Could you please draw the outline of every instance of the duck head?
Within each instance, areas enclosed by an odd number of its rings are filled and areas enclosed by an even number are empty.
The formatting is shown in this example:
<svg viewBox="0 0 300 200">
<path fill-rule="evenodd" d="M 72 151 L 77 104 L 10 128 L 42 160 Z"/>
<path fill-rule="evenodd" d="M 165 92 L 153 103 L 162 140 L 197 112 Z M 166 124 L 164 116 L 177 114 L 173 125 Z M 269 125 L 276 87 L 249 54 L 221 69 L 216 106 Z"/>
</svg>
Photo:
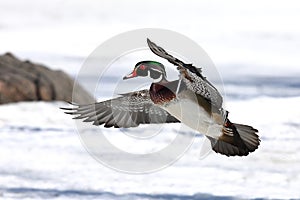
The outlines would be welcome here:
<svg viewBox="0 0 300 200">
<path fill-rule="evenodd" d="M 166 73 L 164 65 L 158 62 L 154 61 L 141 61 L 136 64 L 133 71 L 129 74 L 123 77 L 123 81 L 124 80 L 137 77 L 149 77 L 153 79 L 153 82 L 157 83 L 159 82 L 166 81 Z"/>
</svg>

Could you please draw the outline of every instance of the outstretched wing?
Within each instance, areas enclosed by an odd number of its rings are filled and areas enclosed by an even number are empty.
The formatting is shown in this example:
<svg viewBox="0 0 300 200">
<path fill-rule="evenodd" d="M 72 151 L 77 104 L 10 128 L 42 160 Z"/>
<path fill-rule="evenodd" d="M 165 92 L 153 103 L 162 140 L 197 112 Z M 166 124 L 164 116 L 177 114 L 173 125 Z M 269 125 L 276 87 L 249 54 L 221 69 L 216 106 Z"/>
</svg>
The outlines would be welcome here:
<svg viewBox="0 0 300 200">
<path fill-rule="evenodd" d="M 136 127 L 140 124 L 160 123 L 164 123 L 181 122 L 164 110 L 157 106 L 151 101 L 148 89 L 124 94 L 120 97 L 105 101 L 92 104 L 83 105 L 71 104 L 75 107 L 69 108 L 61 108 L 66 110 L 65 114 L 78 115 L 73 119 L 84 119 L 84 122 L 93 122 L 93 125 L 100 125 L 104 124 L 104 127 L 127 128 L 132 127 Z"/>
<path fill-rule="evenodd" d="M 221 108 L 223 100 L 221 95 L 218 91 L 201 73 L 201 68 L 197 68 L 191 64 L 187 64 L 178 59 L 166 52 L 163 48 L 158 46 L 154 43 L 148 39 L 147 38 L 147 42 L 150 49 L 153 53 L 161 57 L 166 59 L 171 63 L 177 66 L 177 68 L 183 76 L 183 80 L 189 89 L 196 93 L 197 94 L 202 96 L 210 102 L 217 108 Z"/>
</svg>

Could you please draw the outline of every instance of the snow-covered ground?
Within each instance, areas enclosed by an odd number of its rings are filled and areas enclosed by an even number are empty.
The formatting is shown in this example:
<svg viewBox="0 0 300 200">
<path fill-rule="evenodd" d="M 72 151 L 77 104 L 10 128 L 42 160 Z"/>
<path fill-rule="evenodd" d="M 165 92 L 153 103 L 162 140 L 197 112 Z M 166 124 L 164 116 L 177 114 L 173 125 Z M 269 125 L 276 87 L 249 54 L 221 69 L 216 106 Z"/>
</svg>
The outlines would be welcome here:
<svg viewBox="0 0 300 200">
<path fill-rule="evenodd" d="M 213 153 L 201 161 L 198 157 L 203 137 L 196 137 L 195 141 L 189 150 L 173 165 L 151 174 L 134 175 L 118 172 L 101 165 L 87 153 L 76 133 L 74 121 L 57 108 L 66 104 L 62 102 L 52 103 L 22 103 L 0 106 L 1 135 L 0 156 L 1 169 L 0 191 L 1 197 L 15 199 L 19 198 L 34 199 L 46 198 L 61 199 L 85 199 L 90 198 L 117 199 L 130 199 L 134 198 L 143 199 L 193 199 L 210 198 L 214 196 L 238 198 L 299 198 L 300 172 L 300 155 L 299 151 L 300 139 L 298 132 L 300 125 L 300 110 L 297 105 L 300 100 L 300 97 L 281 98 L 259 97 L 253 99 L 228 101 L 227 105 L 231 112 L 231 120 L 237 122 L 246 122 L 255 126 L 260 132 L 262 143 L 258 150 L 247 157 L 241 158 L 229 158 Z M 175 132 L 174 126 L 169 126 L 163 134 L 165 141 L 174 136 Z M 148 140 L 148 145 L 155 147 L 161 142 Z M 123 143 L 122 147 L 130 149 L 134 143 Z M 103 134 L 111 134 L 111 129 L 102 129 Z M 286 106 L 296 105 L 293 109 L 286 109 Z M 118 141 L 118 137 L 112 137 L 113 141 Z M 138 140 L 134 142 L 138 145 Z"/>
<path fill-rule="evenodd" d="M 213 153 L 203 160 L 198 159 L 203 137 L 197 137 L 189 150 L 173 165 L 153 173 L 147 174 L 135 175 L 118 172 L 104 166 L 95 160 L 85 149 L 77 133 L 75 122 L 58 108 L 67 105 L 62 102 L 34 102 L 0 105 L 0 199 L 176 199 L 255 198 L 300 199 L 300 137 L 299 133 L 300 123 L 300 61 L 299 57 L 300 31 L 298 24 L 300 17 L 300 4 L 296 1 L 254 1 L 248 2 L 232 0 L 224 1 L 209 0 L 201 1 L 150 1 L 130 1 L 54 0 L 50 1 L 28 0 L 0 0 L 0 53 L 12 52 L 22 59 L 28 59 L 45 64 L 54 69 L 62 69 L 75 76 L 86 58 L 99 44 L 113 36 L 132 29 L 153 27 L 173 30 L 188 36 L 204 48 L 214 62 L 224 82 L 225 107 L 230 111 L 230 118 L 233 122 L 249 124 L 258 129 L 262 142 L 258 150 L 246 157 L 240 158 L 229 158 Z M 116 145 L 129 151 L 146 151 L 159 148 L 176 136 L 177 125 L 164 125 L 164 134 L 149 140 L 138 141 L 130 140 L 124 143 L 117 130 L 95 127 L 93 131 L 101 130 Z M 121 66 L 115 65 L 115 74 L 109 74 L 99 86 L 94 94 L 98 99 L 109 98 L 115 85 L 126 72 L 131 70 L 136 60 L 130 59 Z M 87 88 L 95 79 L 91 74 L 81 83 Z M 184 133 L 184 137 L 190 137 L 188 128 Z M 222 83 L 216 83 L 220 89 Z"/>
</svg>

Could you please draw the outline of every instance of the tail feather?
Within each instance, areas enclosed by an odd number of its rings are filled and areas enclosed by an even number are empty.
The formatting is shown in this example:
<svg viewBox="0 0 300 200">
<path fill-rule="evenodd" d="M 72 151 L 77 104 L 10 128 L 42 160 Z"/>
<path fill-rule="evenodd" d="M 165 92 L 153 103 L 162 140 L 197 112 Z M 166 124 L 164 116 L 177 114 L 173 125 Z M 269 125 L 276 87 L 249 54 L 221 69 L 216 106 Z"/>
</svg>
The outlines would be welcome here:
<svg viewBox="0 0 300 200">
<path fill-rule="evenodd" d="M 260 143 L 260 141 L 259 137 L 256 133 L 258 132 L 258 130 L 253 128 L 253 127 L 245 125 L 239 124 L 233 124 L 236 128 L 240 136 L 244 143 L 247 147 L 249 150 L 249 152 L 251 152 L 255 151 L 258 147 Z"/>
<path fill-rule="evenodd" d="M 258 147 L 260 143 L 259 135 L 255 134 L 259 131 L 258 130 L 253 128 L 253 127 L 247 125 L 237 124 L 231 123 L 228 119 L 227 121 L 224 126 L 225 130 L 223 133 L 224 134 L 217 139 L 216 139 L 209 137 L 210 140 L 212 145 L 213 150 L 218 153 L 228 156 L 247 156 L 250 152 L 254 152 Z M 230 134 L 227 134 L 229 130 Z"/>
</svg>

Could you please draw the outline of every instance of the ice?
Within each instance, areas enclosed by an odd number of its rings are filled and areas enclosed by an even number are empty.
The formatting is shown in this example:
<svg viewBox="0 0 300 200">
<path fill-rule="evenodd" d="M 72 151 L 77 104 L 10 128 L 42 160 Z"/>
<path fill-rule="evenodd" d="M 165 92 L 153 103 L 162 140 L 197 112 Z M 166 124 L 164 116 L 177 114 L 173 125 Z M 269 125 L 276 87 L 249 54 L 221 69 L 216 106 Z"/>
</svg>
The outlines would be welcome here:
<svg viewBox="0 0 300 200">
<path fill-rule="evenodd" d="M 53 69 L 62 69 L 75 78 L 86 59 L 95 48 L 106 40 L 120 33 L 134 29 L 151 27 L 169 29 L 183 34 L 195 41 L 205 50 L 214 62 L 224 82 L 224 106 L 230 111 L 229 115 L 231 122 L 248 124 L 258 129 L 262 141 L 258 150 L 246 157 L 240 158 L 229 158 L 213 153 L 204 159 L 199 160 L 203 137 L 197 137 L 191 147 L 176 163 L 155 173 L 140 175 L 124 174 L 108 168 L 96 161 L 85 149 L 78 135 L 75 122 L 58 107 L 67 106 L 64 102 L 25 102 L 0 106 L 0 199 L 195 199 L 229 199 L 254 198 L 299 199 L 300 171 L 300 144 L 299 131 L 300 125 L 299 94 L 299 58 L 300 30 L 298 25 L 300 5 L 298 1 L 259 1 L 243 2 L 234 0 L 222 1 L 209 0 L 188 2 L 176 0 L 147 2 L 135 0 L 122 2 L 114 0 L 108 2 L 87 0 L 60 1 L 14 0 L 8 1 L 0 0 L 0 53 L 11 52 L 20 58 L 44 64 Z M 155 56 L 145 58 L 137 55 L 127 58 L 121 58 L 97 85 L 98 78 L 90 74 L 80 81 L 98 100 L 103 100 L 122 92 L 127 92 L 149 86 L 149 80 L 140 80 L 124 83 L 119 80 L 132 69 L 135 63 L 143 59 L 160 59 Z M 162 148 L 174 138 L 178 130 L 178 125 L 165 125 L 164 134 L 139 143 L 118 130 L 96 127 L 89 131 L 102 132 L 113 143 L 122 149 L 131 152 L 150 152 Z M 179 132 L 188 138 L 191 134 L 192 130 L 186 129 Z M 172 65 L 162 61 L 168 68 L 168 74 L 172 73 Z M 129 133 L 137 134 L 144 128 L 140 127 Z M 222 88 L 222 82 L 217 82 L 217 87 Z M 206 76 L 206 66 L 201 66 Z M 122 84 L 123 88 L 115 89 Z"/>
<path fill-rule="evenodd" d="M 300 124 L 300 112 L 298 107 L 299 97 L 289 98 L 279 98 L 262 97 L 248 100 L 235 100 L 227 102 L 226 106 L 230 111 L 230 118 L 233 122 L 250 124 L 259 130 L 262 141 L 258 150 L 247 157 L 239 158 L 229 158 L 213 153 L 201 161 L 198 157 L 203 137 L 197 137 L 189 151 L 179 160 L 175 164 L 155 173 L 142 175 L 133 175 L 121 173 L 105 167 L 92 158 L 85 150 L 76 132 L 76 126 L 70 116 L 66 115 L 58 108 L 67 104 L 61 102 L 53 103 L 33 102 L 12 104 L 0 106 L 1 120 L 0 169 L 0 190 L 3 197 L 12 198 L 57 198 L 61 199 L 78 198 L 105 198 L 117 198 L 121 199 L 132 198 L 150 199 L 162 195 L 162 199 L 168 199 L 173 195 L 177 198 L 197 198 L 193 195 L 211 194 L 224 197 L 229 196 L 249 198 L 299 198 L 298 186 L 300 182 L 299 172 L 300 156 L 299 150 L 300 142 L 298 131 Z M 123 145 L 125 149 L 138 149 L 147 152 L 146 143 L 154 148 L 161 148 L 161 144 L 166 144 L 177 133 L 173 125 L 167 125 L 161 139 L 147 140 L 143 146 L 136 141 L 122 142 L 122 136 L 115 134 L 116 129 L 94 128 L 99 129 L 107 135 L 112 135 L 111 139 L 116 141 L 115 145 Z M 285 109 L 285 105 L 295 105 L 294 109 Z"/>
</svg>

